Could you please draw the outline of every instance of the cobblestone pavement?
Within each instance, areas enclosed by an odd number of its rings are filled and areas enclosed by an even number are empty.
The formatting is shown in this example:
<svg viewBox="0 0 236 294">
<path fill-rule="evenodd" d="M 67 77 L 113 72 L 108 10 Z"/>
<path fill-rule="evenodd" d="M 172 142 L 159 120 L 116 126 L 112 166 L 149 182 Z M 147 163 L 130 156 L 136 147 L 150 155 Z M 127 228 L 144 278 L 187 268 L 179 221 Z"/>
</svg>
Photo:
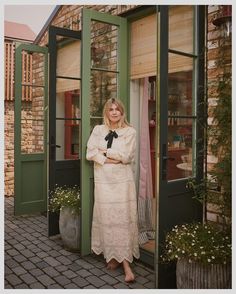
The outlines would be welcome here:
<svg viewBox="0 0 236 294">
<path fill-rule="evenodd" d="M 47 238 L 47 218 L 42 214 L 34 215 L 14 216 L 13 211 L 14 197 L 5 198 L 5 289 L 15 288 L 16 289 L 40 289 L 44 288 L 49 289 L 60 289 L 58 288 L 71 289 L 79 288 L 88 289 L 133 289 L 154 289 L 154 274 L 153 270 L 136 261 L 131 264 L 136 276 L 136 282 L 128 284 L 124 282 L 124 275 L 121 267 L 113 271 L 107 270 L 104 260 L 102 256 L 91 255 L 81 258 L 78 253 L 73 253 L 63 249 L 61 240 L 59 235 L 51 238 Z"/>
</svg>

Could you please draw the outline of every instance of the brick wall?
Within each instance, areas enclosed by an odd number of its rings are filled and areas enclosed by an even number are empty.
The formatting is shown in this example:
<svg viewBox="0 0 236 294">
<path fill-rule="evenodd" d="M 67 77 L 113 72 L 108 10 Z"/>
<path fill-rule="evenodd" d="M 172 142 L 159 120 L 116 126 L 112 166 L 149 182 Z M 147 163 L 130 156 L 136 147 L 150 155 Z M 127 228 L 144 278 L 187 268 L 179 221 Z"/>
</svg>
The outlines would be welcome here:
<svg viewBox="0 0 236 294">
<path fill-rule="evenodd" d="M 44 112 L 43 95 L 43 88 L 36 88 L 24 87 L 22 91 L 22 96 L 21 129 L 22 134 L 20 143 L 22 153 L 38 153 L 43 151 L 43 133 L 44 129 L 43 126 L 44 122 L 42 121 Z M 5 138 L 4 167 L 5 195 L 8 196 L 14 196 L 14 100 L 5 100 L 5 106 L 4 117 L 5 123 L 4 132 Z M 43 72 L 43 64 L 42 55 L 33 54 L 32 59 L 32 81 L 34 84 L 43 85 L 44 81 Z M 26 102 L 25 96 L 26 92 L 31 93 L 31 100 Z"/>
<path fill-rule="evenodd" d="M 43 113 L 43 97 L 42 91 L 39 87 L 35 90 L 32 89 L 32 102 L 22 102 L 22 148 L 22 153 L 42 152 L 43 148 L 43 123 L 39 121 L 42 117 Z M 5 150 L 4 155 L 5 161 L 4 170 L 5 192 L 5 196 L 14 196 L 14 100 L 10 101 L 5 101 L 5 111 L 4 115 L 5 123 L 5 127 L 4 131 L 5 135 Z M 84 5 L 64 5 L 61 7 L 52 23 L 52 25 L 66 28 L 74 30 L 81 30 L 81 10 Z M 134 8 L 138 5 L 86 5 L 85 7 L 97 10 L 97 11 L 110 13 L 116 15 Z M 43 82 L 43 65 L 42 56 L 33 56 L 33 75 L 32 79 L 33 83 L 42 84 Z M 48 32 L 46 31 L 39 43 L 39 45 L 44 46 L 48 44 Z M 22 94 L 26 94 L 27 88 L 25 88 Z M 110 58 L 114 57 L 112 52 Z M 112 78 L 109 79 L 112 83 Z"/>
<path fill-rule="evenodd" d="M 217 61 L 219 57 L 219 48 L 222 44 L 220 30 L 212 24 L 212 20 L 220 8 L 216 5 L 210 5 L 208 8 L 208 23 L 207 46 L 208 50 L 207 55 L 208 85 L 209 111 L 209 116 L 208 123 L 212 124 L 211 108 L 215 106 L 217 102 L 217 87 L 220 70 L 217 66 Z M 12 196 L 14 192 L 14 109 L 13 102 L 5 102 L 5 195 Z M 75 30 L 81 30 L 81 13 L 82 5 L 64 5 L 59 11 L 52 23 L 53 26 L 63 27 Z M 89 5 L 85 7 L 94 9 L 101 12 L 107 12 L 116 15 L 136 7 L 136 5 Z M 209 203 L 207 207 L 208 211 L 208 219 L 217 220 L 217 216 L 218 206 Z M 42 99 L 40 93 L 35 94 L 38 98 L 34 100 L 35 103 L 33 107 L 36 111 L 33 115 L 37 117 L 37 110 L 40 117 L 42 110 Z M 28 130 L 33 135 L 32 130 L 38 130 L 42 131 L 42 126 L 37 124 L 34 126 L 27 124 L 22 128 L 25 129 L 24 133 L 28 134 Z M 211 153 L 209 148 L 208 158 L 207 156 L 209 171 L 217 160 Z M 35 146 L 39 146 L 39 152 L 42 147 L 42 137 L 40 133 L 39 138 L 32 138 L 32 142 Z M 32 116 L 32 105 L 30 110 L 26 102 L 23 117 L 26 118 Z M 46 32 L 41 39 L 39 43 L 42 47 L 48 43 L 48 33 Z M 35 67 L 36 79 L 39 79 L 42 74 L 42 65 L 38 64 L 39 68 L 38 73 Z M 27 137 L 25 137 L 25 142 L 27 142 Z"/>
<path fill-rule="evenodd" d="M 5 101 L 4 116 L 4 121 L 5 125 L 4 132 L 5 145 L 4 156 L 4 175 L 5 191 L 5 195 L 9 196 L 13 196 L 14 194 L 14 102 L 12 101 Z"/>
<path fill-rule="evenodd" d="M 114 15 L 118 15 L 122 13 L 135 8 L 139 6 L 137 5 L 63 5 L 59 10 L 56 16 L 52 22 L 51 25 L 59 27 L 62 27 L 67 28 L 73 30 L 81 30 L 81 20 L 82 8 L 84 7 L 90 9 L 96 10 L 96 11 L 108 13 Z M 39 44 L 43 46 L 43 45 L 48 44 L 48 32 L 46 32 L 41 39 L 39 43 Z"/>
<path fill-rule="evenodd" d="M 224 69 L 225 69 L 231 72 L 231 38 L 224 39 L 222 32 L 222 29 L 214 25 L 213 25 L 212 21 L 217 15 L 221 10 L 221 7 L 217 5 L 208 5 L 208 23 L 207 46 L 207 67 L 208 75 L 207 73 L 208 99 L 208 124 L 210 127 L 213 123 L 213 118 L 212 113 L 214 108 L 217 104 L 218 99 L 220 98 L 217 92 L 218 83 L 221 78 L 223 72 L 223 68 L 219 65 L 222 61 L 222 50 L 224 50 Z M 207 220 L 221 223 L 223 221 L 219 214 L 221 208 L 215 203 L 207 203 Z M 211 171 L 214 166 L 218 161 L 217 157 L 214 156 L 211 151 L 211 138 L 209 138 L 208 145 L 208 152 L 207 157 L 208 171 Z M 215 193 L 215 198 L 220 197 L 220 192 L 218 192 L 218 197 Z"/>
</svg>

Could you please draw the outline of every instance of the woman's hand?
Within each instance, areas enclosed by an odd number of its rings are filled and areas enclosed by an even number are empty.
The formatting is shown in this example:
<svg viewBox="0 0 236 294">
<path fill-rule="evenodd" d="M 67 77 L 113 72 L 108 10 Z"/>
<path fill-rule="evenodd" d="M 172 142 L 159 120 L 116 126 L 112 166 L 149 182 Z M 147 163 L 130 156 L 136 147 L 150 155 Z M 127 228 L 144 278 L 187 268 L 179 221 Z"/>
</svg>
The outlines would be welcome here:
<svg viewBox="0 0 236 294">
<path fill-rule="evenodd" d="M 116 164 L 121 163 L 121 161 L 113 159 L 107 158 L 106 159 L 105 163 L 111 163 Z"/>
<path fill-rule="evenodd" d="M 106 163 L 111 163 L 116 164 L 121 163 L 121 161 L 109 158 L 106 158 L 105 164 Z M 107 150 L 105 149 L 99 149 L 99 152 L 102 154 L 106 154 Z"/>
</svg>

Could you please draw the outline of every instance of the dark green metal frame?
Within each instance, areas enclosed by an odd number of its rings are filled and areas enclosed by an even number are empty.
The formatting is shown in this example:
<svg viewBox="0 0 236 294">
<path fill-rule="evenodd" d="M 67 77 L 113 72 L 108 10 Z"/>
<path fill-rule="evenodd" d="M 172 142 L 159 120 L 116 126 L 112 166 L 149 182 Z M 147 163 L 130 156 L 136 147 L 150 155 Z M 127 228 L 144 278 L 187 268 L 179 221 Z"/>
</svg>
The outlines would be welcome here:
<svg viewBox="0 0 236 294">
<path fill-rule="evenodd" d="M 66 177 L 71 175 L 66 172 L 68 169 L 67 165 L 73 164 L 76 162 L 67 160 L 66 161 L 56 162 L 56 86 L 57 78 L 66 78 L 68 77 L 57 76 L 57 51 L 58 45 L 57 40 L 57 36 L 61 36 L 67 39 L 59 41 L 60 46 L 65 46 L 74 40 L 81 40 L 81 32 L 58 27 L 50 26 L 49 29 L 49 55 L 50 53 L 49 68 L 50 81 L 49 90 L 49 149 L 49 158 L 48 156 L 49 164 L 49 191 L 53 191 L 58 183 L 57 174 L 58 170 L 65 171 L 64 181 Z M 49 211 L 48 214 L 48 235 L 51 236 L 59 233 L 59 216 L 57 213 L 53 213 Z M 78 81 L 81 81 L 81 78 L 77 78 Z M 74 176 L 79 178 L 79 174 Z M 80 54 L 80 52 L 77 53 Z"/>
</svg>

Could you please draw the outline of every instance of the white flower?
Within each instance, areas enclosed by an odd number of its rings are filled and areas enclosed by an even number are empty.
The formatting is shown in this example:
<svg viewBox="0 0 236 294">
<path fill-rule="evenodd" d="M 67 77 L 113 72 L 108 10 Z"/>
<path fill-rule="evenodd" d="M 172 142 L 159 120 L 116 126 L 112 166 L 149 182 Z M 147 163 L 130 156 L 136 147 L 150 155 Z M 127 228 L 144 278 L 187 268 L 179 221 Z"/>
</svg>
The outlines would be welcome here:
<svg viewBox="0 0 236 294">
<path fill-rule="evenodd" d="M 194 256 L 197 256 L 197 253 L 194 253 Z"/>
<path fill-rule="evenodd" d="M 211 259 L 206 260 L 209 262 L 211 262 Z"/>
</svg>

